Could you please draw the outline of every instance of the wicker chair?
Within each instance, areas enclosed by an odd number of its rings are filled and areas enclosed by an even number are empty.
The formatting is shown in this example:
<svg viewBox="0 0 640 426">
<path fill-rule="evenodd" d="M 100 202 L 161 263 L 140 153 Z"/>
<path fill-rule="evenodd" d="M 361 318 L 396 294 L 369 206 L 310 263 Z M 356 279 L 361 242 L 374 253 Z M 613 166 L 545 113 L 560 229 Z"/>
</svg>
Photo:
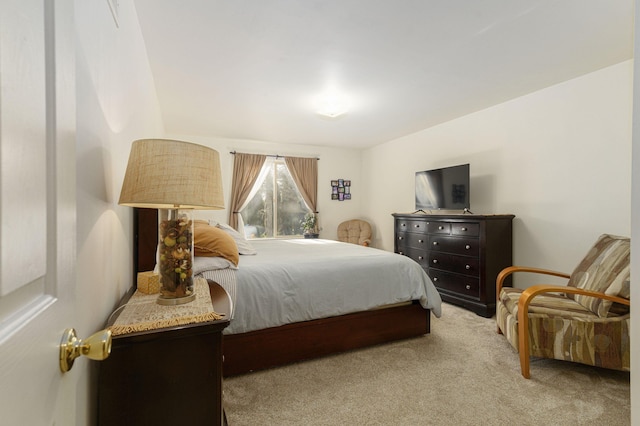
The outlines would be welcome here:
<svg viewBox="0 0 640 426">
<path fill-rule="evenodd" d="M 337 232 L 338 238 L 339 241 L 368 246 L 371 244 L 372 233 L 370 224 L 364 220 L 356 219 L 352 219 L 339 224 Z"/>
<path fill-rule="evenodd" d="M 515 266 L 504 269 L 497 277 L 496 288 L 498 296 L 496 317 L 499 333 L 503 333 L 511 345 L 519 352 L 522 376 L 530 378 L 530 356 L 563 360 L 617 370 L 630 371 L 630 238 L 605 235 L 601 236 L 571 275 L 543 269 Z M 569 278 L 567 286 L 535 285 L 524 290 L 503 286 L 504 279 L 509 275 L 518 272 L 527 272 Z"/>
</svg>

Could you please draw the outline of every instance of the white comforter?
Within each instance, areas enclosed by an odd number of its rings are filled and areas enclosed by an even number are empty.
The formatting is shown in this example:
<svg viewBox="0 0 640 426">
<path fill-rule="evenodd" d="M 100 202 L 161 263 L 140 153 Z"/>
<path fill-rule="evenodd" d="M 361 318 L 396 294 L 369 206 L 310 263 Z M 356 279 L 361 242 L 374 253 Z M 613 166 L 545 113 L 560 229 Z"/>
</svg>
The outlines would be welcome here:
<svg viewBox="0 0 640 426">
<path fill-rule="evenodd" d="M 252 240 L 251 244 L 257 249 L 257 255 L 241 256 L 237 272 L 237 284 L 233 320 L 224 333 L 241 333 L 286 324 L 362 311 L 396 303 L 418 300 L 424 308 L 429 309 L 439 318 L 441 311 L 441 298 L 428 276 L 416 262 L 405 256 L 373 248 L 321 239 L 294 239 L 290 240 Z"/>
</svg>

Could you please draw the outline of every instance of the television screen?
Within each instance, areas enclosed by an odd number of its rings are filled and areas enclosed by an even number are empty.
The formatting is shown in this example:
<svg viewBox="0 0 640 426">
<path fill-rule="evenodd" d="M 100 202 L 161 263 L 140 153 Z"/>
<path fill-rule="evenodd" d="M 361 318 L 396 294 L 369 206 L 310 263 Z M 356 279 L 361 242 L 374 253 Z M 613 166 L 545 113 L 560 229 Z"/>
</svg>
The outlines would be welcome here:
<svg viewBox="0 0 640 426">
<path fill-rule="evenodd" d="M 470 207 L 470 198 L 469 194 L 470 184 L 470 169 L 469 164 L 461 165 L 437 169 L 416 172 L 415 177 L 415 204 L 416 210 L 434 210 L 438 209 L 455 210 L 468 210 Z"/>
</svg>

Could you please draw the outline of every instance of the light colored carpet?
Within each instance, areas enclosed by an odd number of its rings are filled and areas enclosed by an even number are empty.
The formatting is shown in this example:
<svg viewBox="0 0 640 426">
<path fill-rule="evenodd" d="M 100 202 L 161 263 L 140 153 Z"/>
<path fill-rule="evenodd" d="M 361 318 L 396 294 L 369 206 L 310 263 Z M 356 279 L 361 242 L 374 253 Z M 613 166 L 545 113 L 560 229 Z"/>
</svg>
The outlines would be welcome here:
<svg viewBox="0 0 640 426">
<path fill-rule="evenodd" d="M 532 359 L 530 381 L 520 375 L 518 356 L 503 336 L 496 334 L 495 320 L 483 318 L 453 305 L 443 304 L 442 319 L 432 318 L 431 334 L 425 336 L 231 378 L 224 380 L 224 404 L 230 426 L 255 425 L 414 425 L 630 425 L 630 392 L 629 373 L 606 370 L 555 360 Z"/>
</svg>

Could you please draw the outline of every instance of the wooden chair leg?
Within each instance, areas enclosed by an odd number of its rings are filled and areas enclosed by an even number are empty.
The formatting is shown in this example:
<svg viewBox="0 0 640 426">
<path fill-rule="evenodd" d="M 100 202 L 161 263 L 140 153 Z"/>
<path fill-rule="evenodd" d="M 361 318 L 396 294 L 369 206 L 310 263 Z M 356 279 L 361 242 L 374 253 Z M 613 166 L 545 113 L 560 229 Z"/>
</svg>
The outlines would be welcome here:
<svg viewBox="0 0 640 426">
<path fill-rule="evenodd" d="M 530 359 L 529 336 L 529 325 L 527 316 L 524 317 L 526 318 L 518 318 L 518 340 L 520 363 L 521 369 L 521 373 L 524 378 L 529 379 L 530 377 Z M 519 310 L 518 315 L 519 317 L 521 316 L 521 312 Z M 526 309 L 524 312 L 526 313 Z"/>
<path fill-rule="evenodd" d="M 529 355 L 527 354 L 521 353 L 520 356 L 521 372 L 522 376 L 526 379 L 530 379 L 530 362 Z"/>
</svg>

